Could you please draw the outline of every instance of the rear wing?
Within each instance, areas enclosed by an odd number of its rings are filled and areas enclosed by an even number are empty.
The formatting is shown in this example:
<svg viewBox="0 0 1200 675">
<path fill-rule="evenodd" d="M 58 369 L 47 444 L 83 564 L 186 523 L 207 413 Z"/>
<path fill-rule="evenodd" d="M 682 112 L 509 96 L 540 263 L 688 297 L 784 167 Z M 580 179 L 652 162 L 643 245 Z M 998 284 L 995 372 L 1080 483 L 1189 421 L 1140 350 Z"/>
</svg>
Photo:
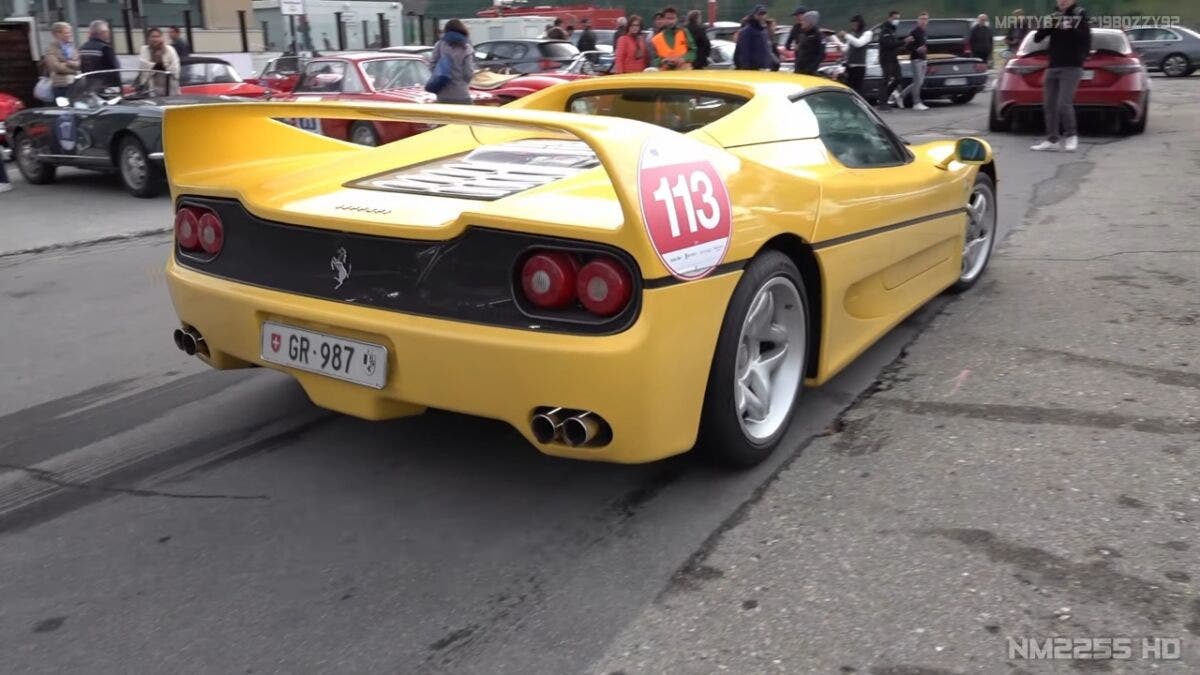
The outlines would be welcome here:
<svg viewBox="0 0 1200 675">
<path fill-rule="evenodd" d="M 648 143 L 691 157 L 704 156 L 723 174 L 735 172 L 739 160 L 719 148 L 647 123 L 620 118 L 522 109 L 508 109 L 478 106 L 339 102 L 295 102 L 267 103 L 249 102 L 170 107 L 164 112 L 163 139 L 166 168 L 174 193 L 196 191 L 232 194 L 232 184 L 312 167 L 344 166 L 346 161 L 362 167 L 364 173 L 386 161 L 391 169 L 439 158 L 429 155 L 429 145 L 410 145 L 419 135 L 378 149 L 360 146 L 308 132 L 279 120 L 298 118 L 314 118 L 402 122 L 431 125 L 465 125 L 470 129 L 436 151 L 442 156 L 512 138 L 513 132 L 575 138 L 590 147 L 609 177 L 628 223 L 639 220 L 638 173 L 643 147 Z M 491 138 L 490 130 L 500 130 Z"/>
</svg>

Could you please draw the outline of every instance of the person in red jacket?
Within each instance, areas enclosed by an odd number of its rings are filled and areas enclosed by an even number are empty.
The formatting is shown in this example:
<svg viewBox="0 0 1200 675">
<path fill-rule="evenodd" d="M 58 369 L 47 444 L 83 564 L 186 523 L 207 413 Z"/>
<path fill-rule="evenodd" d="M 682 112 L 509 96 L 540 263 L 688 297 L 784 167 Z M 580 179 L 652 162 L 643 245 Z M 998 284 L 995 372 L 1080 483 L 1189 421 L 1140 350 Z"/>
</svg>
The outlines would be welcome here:
<svg viewBox="0 0 1200 675">
<path fill-rule="evenodd" d="M 637 15 L 629 17 L 625 34 L 621 35 L 617 43 L 613 73 L 634 73 L 644 71 L 649 65 L 650 57 L 648 44 L 643 29 L 643 19 Z"/>
</svg>

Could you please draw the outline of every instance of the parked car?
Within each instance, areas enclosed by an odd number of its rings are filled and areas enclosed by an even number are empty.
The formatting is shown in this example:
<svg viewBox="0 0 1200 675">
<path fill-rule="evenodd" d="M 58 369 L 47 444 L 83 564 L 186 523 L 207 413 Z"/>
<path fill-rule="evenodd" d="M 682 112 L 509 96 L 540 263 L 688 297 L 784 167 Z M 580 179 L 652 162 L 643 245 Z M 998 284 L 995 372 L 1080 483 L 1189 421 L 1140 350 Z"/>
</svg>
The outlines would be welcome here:
<svg viewBox="0 0 1200 675">
<path fill-rule="evenodd" d="M 1145 67 L 1138 58 L 1125 34 L 1116 29 L 1092 29 L 1091 45 L 1092 51 L 1085 61 L 1083 75 L 1075 97 L 1075 109 L 1082 113 L 1098 113 L 1117 121 L 1124 133 L 1137 134 L 1145 130 L 1148 118 L 1150 99 L 1150 81 Z M 989 116 L 989 128 L 993 131 L 1008 131 L 1015 120 L 1026 117 L 1041 119 L 1043 99 L 1043 82 L 1049 59 L 1048 40 L 1036 41 L 1031 32 L 1021 44 L 1015 57 L 1008 62 L 993 92 Z"/>
<path fill-rule="evenodd" d="M 476 47 L 476 67 L 497 72 L 524 73 L 542 73 L 565 69 L 574 63 L 580 52 L 571 42 L 563 40 L 539 39 L 508 39 L 477 43 Z"/>
<path fill-rule="evenodd" d="M 26 109 L 9 117 L 7 123 L 12 139 L 16 164 L 25 180 L 33 184 L 53 183 L 58 166 L 118 172 L 127 190 L 136 197 L 149 197 L 159 194 L 165 185 L 163 168 L 162 121 L 164 109 L 172 106 L 236 101 L 232 98 L 196 95 L 169 95 L 168 76 L 160 71 L 140 70 L 111 70 L 85 73 L 77 78 L 69 90 L 55 105 Z"/>
<path fill-rule="evenodd" d="M 212 57 L 189 57 L 181 59 L 179 80 L 180 90 L 182 94 L 223 95 L 250 98 L 264 98 L 271 94 L 272 90 L 258 84 L 244 81 L 233 66 L 223 59 Z"/>
<path fill-rule="evenodd" d="M 376 101 L 406 103 L 434 103 L 437 97 L 425 91 L 424 86 L 431 77 L 430 67 L 424 58 L 414 55 L 380 52 L 349 52 L 312 58 L 306 64 L 298 82 L 286 100 L 297 101 Z M 301 128 L 335 138 L 369 146 L 385 144 L 429 129 L 428 125 L 403 122 L 355 121 L 343 119 L 292 118 L 291 122 Z M 476 104 L 497 104 L 496 96 L 485 92 L 472 92 L 472 98 Z"/>
<path fill-rule="evenodd" d="M 1144 65 L 1151 71 L 1160 71 L 1170 77 L 1178 77 L 1190 75 L 1200 67 L 1200 33 L 1187 28 L 1177 26 L 1136 28 L 1127 30 L 1126 35 Z"/>
<path fill-rule="evenodd" d="M 298 82 L 302 71 L 309 57 L 292 55 L 277 57 L 269 61 L 261 74 L 255 78 L 247 78 L 245 82 L 259 85 L 279 93 L 287 93 L 292 91 Z"/>
<path fill-rule="evenodd" d="M 433 46 L 429 45 L 405 45 L 388 47 L 379 50 L 388 53 L 395 53 L 415 55 L 428 59 L 433 50 Z"/>
<path fill-rule="evenodd" d="M 8 145 L 8 139 L 6 129 L 6 122 L 9 116 L 25 108 L 24 103 L 19 99 L 6 93 L 0 93 L 0 152 L 4 152 Z"/>
<path fill-rule="evenodd" d="M 948 99 L 955 104 L 964 104 L 969 102 L 986 87 L 988 79 L 987 65 L 978 58 L 953 56 L 949 54 L 933 54 L 927 58 L 927 72 L 921 92 L 922 100 Z M 867 50 L 867 68 L 863 86 L 865 99 L 875 104 L 882 79 L 882 71 L 878 59 L 878 46 L 872 43 Z M 821 67 L 820 73 L 833 79 L 845 82 L 845 64 Z M 900 58 L 901 78 L 901 88 L 907 87 L 912 81 L 912 69 L 910 60 L 905 56 Z M 910 95 L 906 100 L 906 105 L 912 104 Z"/>
<path fill-rule="evenodd" d="M 726 40 L 716 39 L 718 40 L 711 40 L 711 50 L 708 69 L 719 70 L 723 70 L 734 69 L 734 52 L 736 48 L 736 43 Z"/>
</svg>

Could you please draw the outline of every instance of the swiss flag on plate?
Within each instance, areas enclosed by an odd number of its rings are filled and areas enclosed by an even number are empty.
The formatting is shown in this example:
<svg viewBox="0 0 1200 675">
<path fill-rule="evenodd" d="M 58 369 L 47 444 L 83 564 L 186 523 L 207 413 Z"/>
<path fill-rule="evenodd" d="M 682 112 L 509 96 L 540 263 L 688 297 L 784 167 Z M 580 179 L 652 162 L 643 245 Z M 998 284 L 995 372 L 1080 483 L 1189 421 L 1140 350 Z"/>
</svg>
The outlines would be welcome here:
<svg viewBox="0 0 1200 675">
<path fill-rule="evenodd" d="M 680 157 L 682 148 L 668 148 L 649 140 L 642 149 L 638 174 L 639 201 L 644 222 L 655 252 L 671 274 L 680 279 L 698 279 L 707 275 L 723 261 L 728 250 L 731 232 L 732 210 L 728 191 L 720 175 L 710 161 L 698 156 Z"/>
<path fill-rule="evenodd" d="M 272 333 L 270 339 L 270 346 L 274 352 L 278 352 L 281 346 L 281 338 L 280 334 L 276 333 Z"/>
</svg>

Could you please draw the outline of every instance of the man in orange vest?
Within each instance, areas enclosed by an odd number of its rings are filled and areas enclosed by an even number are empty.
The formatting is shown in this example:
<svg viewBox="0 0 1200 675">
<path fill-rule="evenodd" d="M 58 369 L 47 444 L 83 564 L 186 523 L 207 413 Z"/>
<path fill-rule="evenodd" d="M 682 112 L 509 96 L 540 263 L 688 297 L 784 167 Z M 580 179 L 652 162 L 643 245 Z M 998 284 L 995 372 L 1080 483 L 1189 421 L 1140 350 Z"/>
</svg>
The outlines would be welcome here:
<svg viewBox="0 0 1200 675">
<path fill-rule="evenodd" d="M 677 27 L 678 14 L 674 7 L 667 7 L 662 11 L 663 17 L 663 29 L 652 38 L 651 43 L 653 55 L 652 66 L 665 70 L 686 70 L 691 69 L 696 55 L 695 45 L 687 30 Z"/>
</svg>

